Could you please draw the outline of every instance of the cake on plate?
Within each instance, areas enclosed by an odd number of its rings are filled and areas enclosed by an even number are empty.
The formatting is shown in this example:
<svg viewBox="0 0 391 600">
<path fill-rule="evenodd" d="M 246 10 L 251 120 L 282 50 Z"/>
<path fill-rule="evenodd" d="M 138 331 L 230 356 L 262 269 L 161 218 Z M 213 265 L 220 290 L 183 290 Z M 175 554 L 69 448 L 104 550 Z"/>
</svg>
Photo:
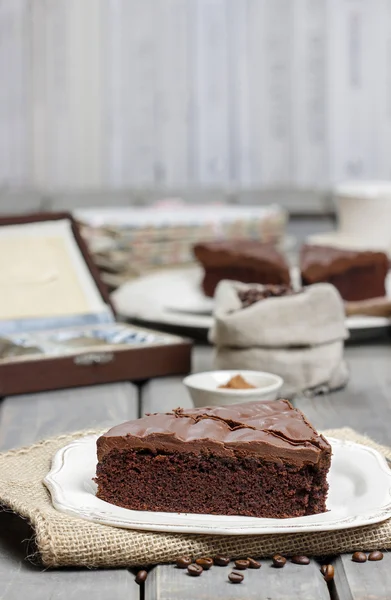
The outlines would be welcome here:
<svg viewBox="0 0 391 600">
<path fill-rule="evenodd" d="M 295 517 L 320 513 L 326 511 L 327 478 L 331 457 L 331 447 L 322 435 L 318 434 L 302 413 L 284 399 L 271 402 L 252 402 L 224 407 L 183 409 L 179 408 L 164 414 L 153 414 L 114 427 L 97 439 L 97 496 L 104 501 L 123 507 L 136 510 L 280 518 Z"/>
<path fill-rule="evenodd" d="M 272 245 L 252 240 L 236 240 L 234 241 L 215 241 L 196 244 L 193 249 L 196 258 L 205 270 L 202 285 L 204 293 L 208 296 L 213 297 L 217 284 L 224 279 L 239 281 L 245 283 L 276 284 L 290 285 L 290 276 L 289 267 L 283 255 Z"/>
<path fill-rule="evenodd" d="M 349 301 L 359 301 L 386 295 L 385 282 L 389 266 L 388 256 L 382 252 L 351 250 L 324 246 L 310 245 L 304 245 L 301 250 L 300 259 L 300 267 L 303 286 L 321 282 L 328 282 L 335 286 L 344 300 Z"/>
</svg>

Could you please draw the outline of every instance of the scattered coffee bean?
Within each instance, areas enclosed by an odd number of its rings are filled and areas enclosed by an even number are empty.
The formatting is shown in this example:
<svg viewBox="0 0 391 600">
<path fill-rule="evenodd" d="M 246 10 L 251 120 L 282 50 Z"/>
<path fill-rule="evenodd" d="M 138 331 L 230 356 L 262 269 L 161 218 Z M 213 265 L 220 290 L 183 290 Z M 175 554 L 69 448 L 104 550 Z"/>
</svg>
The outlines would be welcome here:
<svg viewBox="0 0 391 600">
<path fill-rule="evenodd" d="M 302 555 L 292 556 L 291 561 L 292 563 L 300 565 L 306 565 L 310 564 L 310 559 L 306 556 Z"/>
<path fill-rule="evenodd" d="M 321 566 L 320 570 L 323 576 L 324 575 L 325 575 L 328 565 L 326 564 L 325 564 Z"/>
<path fill-rule="evenodd" d="M 200 558 L 196 559 L 195 563 L 203 568 L 203 570 L 208 570 L 212 567 L 213 563 L 213 559 L 209 557 L 204 557 L 206 558 Z"/>
<path fill-rule="evenodd" d="M 247 558 L 247 560 L 249 563 L 249 568 L 252 569 L 257 569 L 261 568 L 261 563 L 252 558 Z"/>
<path fill-rule="evenodd" d="M 379 561 L 383 559 L 383 553 L 380 551 L 372 551 L 368 556 L 368 560 L 371 561 Z"/>
<path fill-rule="evenodd" d="M 329 564 L 330 565 L 323 565 L 325 568 L 323 573 L 325 581 L 328 582 L 330 582 L 334 577 L 334 568 L 333 566 Z"/>
<path fill-rule="evenodd" d="M 200 565 L 196 564 L 190 564 L 187 568 L 188 574 L 191 576 L 200 576 L 203 571 L 203 569 Z"/>
<path fill-rule="evenodd" d="M 136 583 L 140 585 L 142 583 L 146 581 L 148 575 L 147 571 L 143 570 L 140 570 L 136 575 L 135 579 Z"/>
<path fill-rule="evenodd" d="M 176 566 L 181 569 L 185 569 L 190 565 L 192 561 L 190 557 L 188 556 L 183 556 L 176 559 Z"/>
<path fill-rule="evenodd" d="M 246 570 L 249 566 L 249 561 L 244 559 L 240 559 L 235 561 L 235 568 L 239 570 Z"/>
<path fill-rule="evenodd" d="M 216 555 L 218 556 L 214 557 L 214 564 L 218 566 L 227 566 L 229 563 L 231 558 L 220 555 Z"/>
<path fill-rule="evenodd" d="M 277 554 L 273 556 L 272 560 L 273 562 L 273 566 L 276 568 L 281 568 L 285 566 L 286 562 L 286 558 L 278 554 Z"/>
<path fill-rule="evenodd" d="M 243 574 L 234 572 L 232 572 L 228 575 L 228 579 L 229 579 L 231 583 L 236 583 L 234 584 L 240 583 L 242 582 L 244 578 Z"/>
<path fill-rule="evenodd" d="M 352 556 L 352 561 L 359 563 L 362 563 L 366 562 L 367 558 L 364 552 L 355 552 Z"/>
</svg>

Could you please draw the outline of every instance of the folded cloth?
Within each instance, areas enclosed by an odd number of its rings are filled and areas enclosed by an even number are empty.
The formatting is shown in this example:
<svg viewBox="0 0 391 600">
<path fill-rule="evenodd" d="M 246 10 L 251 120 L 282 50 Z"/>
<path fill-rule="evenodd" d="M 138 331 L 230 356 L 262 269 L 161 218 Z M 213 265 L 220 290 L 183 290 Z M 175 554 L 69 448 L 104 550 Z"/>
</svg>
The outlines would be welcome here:
<svg viewBox="0 0 391 600">
<path fill-rule="evenodd" d="M 320 556 L 360 550 L 391 549 L 391 519 L 381 523 L 357 528 L 322 532 L 231 536 L 209 535 L 191 535 L 129 530 L 106 526 L 84 520 L 59 512 L 53 507 L 50 496 L 42 481 L 50 468 L 52 457 L 57 450 L 81 436 L 99 432 L 87 431 L 64 435 L 35 444 L 29 447 L 10 451 L 0 454 L 0 503 L 29 521 L 34 529 L 38 557 L 45 567 L 76 566 L 101 567 L 126 567 L 173 562 L 178 556 L 189 555 L 194 558 L 222 554 L 235 558 L 246 556 L 263 557 L 271 556 L 277 552 L 288 556 L 298 554 Z M 386 458 L 391 459 L 391 448 L 381 446 L 347 428 L 322 432 L 327 436 L 353 441 L 367 445 L 380 451 Z"/>
<path fill-rule="evenodd" d="M 280 375 L 285 380 L 279 395 L 286 396 L 291 396 L 300 391 L 326 392 L 338 389 L 346 385 L 349 377 L 349 371 L 346 363 L 343 358 L 343 341 L 337 341 L 327 344 L 303 348 L 260 348 L 256 347 L 248 348 L 217 348 L 215 355 L 215 365 L 217 369 L 236 369 L 266 371 Z"/>
<path fill-rule="evenodd" d="M 224 280 L 218 284 L 215 295 L 214 324 L 209 335 L 210 340 L 218 347 L 248 348 L 253 347 L 279 348 L 313 346 L 346 339 L 348 334 L 345 324 L 345 315 L 343 302 L 336 288 L 330 284 L 321 283 L 306 287 L 301 291 L 295 294 L 264 299 L 243 309 L 237 292 L 255 288 L 261 290 L 266 286 L 245 284 L 238 282 Z"/>
<path fill-rule="evenodd" d="M 307 287 L 295 294 L 263 299 L 243 309 L 238 291 L 256 288 L 262 290 L 265 286 L 251 285 L 230 281 L 221 281 L 217 288 L 215 296 L 214 324 L 209 332 L 209 339 L 216 346 L 215 365 L 217 369 L 242 369 L 270 371 L 279 375 L 284 379 L 283 394 L 292 394 L 299 391 L 319 389 L 325 391 L 339 388 L 346 384 L 349 375 L 347 365 L 343 358 L 344 341 L 348 336 L 342 299 L 336 289 L 330 284 L 322 283 Z"/>
</svg>

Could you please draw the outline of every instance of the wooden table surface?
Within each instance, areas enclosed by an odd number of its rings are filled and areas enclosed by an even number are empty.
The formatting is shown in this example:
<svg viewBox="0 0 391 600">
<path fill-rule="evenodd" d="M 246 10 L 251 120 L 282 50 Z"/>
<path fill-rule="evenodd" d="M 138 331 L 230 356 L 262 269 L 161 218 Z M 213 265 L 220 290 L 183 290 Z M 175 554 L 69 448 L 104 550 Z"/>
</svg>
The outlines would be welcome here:
<svg viewBox="0 0 391 600">
<path fill-rule="evenodd" d="M 352 563 L 350 554 L 334 558 L 335 580 L 328 588 L 319 571 L 319 565 L 314 559 L 309 566 L 299 566 L 288 563 L 283 570 L 269 569 L 270 561 L 264 559 L 261 571 L 246 571 L 245 583 L 234 585 L 227 583 L 228 569 L 216 568 L 196 579 L 170 565 L 156 567 L 151 570 L 143 590 L 134 581 L 134 571 L 125 569 L 100 570 L 68 569 L 45 571 L 31 564 L 27 558 L 32 549 L 32 531 L 26 522 L 14 515 L 2 511 L 0 515 L 0 600 L 20 600 L 27 592 L 29 600 L 81 598 L 99 600 L 128 599 L 164 600 L 181 599 L 208 600 L 214 598 L 272 600 L 391 600 L 391 559 L 387 553 L 383 561 L 362 564 Z M 125 383 L 6 398 L 2 400 L 0 408 L 0 449 L 4 450 L 33 442 L 40 439 L 69 431 L 98 426 L 106 427 L 148 412 L 164 411 L 179 406 L 191 407 L 191 402 L 178 377 L 151 380 L 139 388 L 129 383 Z M 315 426 L 320 429 L 348 425 L 382 443 L 390 443 L 391 403 L 391 342 L 384 341 L 346 347 L 346 354 L 351 370 L 351 380 L 344 390 L 329 395 L 312 398 L 297 398 L 294 403 L 306 413 Z M 212 369 L 212 349 L 206 346 L 199 346 L 194 349 L 193 371 Z"/>
</svg>

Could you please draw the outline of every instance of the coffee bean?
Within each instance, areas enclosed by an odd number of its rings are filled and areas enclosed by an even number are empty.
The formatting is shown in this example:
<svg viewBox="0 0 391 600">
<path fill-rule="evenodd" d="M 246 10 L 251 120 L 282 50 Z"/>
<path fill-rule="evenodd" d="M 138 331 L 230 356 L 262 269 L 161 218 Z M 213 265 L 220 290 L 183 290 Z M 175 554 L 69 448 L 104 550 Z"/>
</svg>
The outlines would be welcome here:
<svg viewBox="0 0 391 600">
<path fill-rule="evenodd" d="M 306 556 L 302 555 L 292 556 L 291 561 L 292 563 L 300 565 L 306 565 L 310 564 L 310 559 Z"/>
<path fill-rule="evenodd" d="M 135 579 L 136 583 L 140 585 L 142 583 L 146 581 L 148 575 L 147 571 L 143 570 L 140 570 L 136 575 Z"/>
<path fill-rule="evenodd" d="M 244 578 L 243 574 L 234 572 L 233 572 L 228 575 L 228 579 L 229 579 L 231 583 L 240 583 L 242 582 Z"/>
<path fill-rule="evenodd" d="M 203 570 L 208 570 L 212 567 L 213 563 L 213 559 L 209 557 L 204 557 L 206 558 L 200 558 L 196 559 L 195 563 L 203 568 Z"/>
<path fill-rule="evenodd" d="M 275 554 L 272 559 L 273 563 L 273 567 L 278 568 L 282 568 L 285 566 L 286 562 L 286 558 L 278 554 Z"/>
<path fill-rule="evenodd" d="M 203 569 L 200 565 L 196 564 L 190 564 L 187 568 L 188 574 L 191 576 L 200 576 L 203 571 Z"/>
<path fill-rule="evenodd" d="M 214 557 L 214 564 L 218 566 L 227 566 L 229 563 L 231 558 L 220 555 L 216 555 L 218 556 Z"/>
<path fill-rule="evenodd" d="M 352 561 L 359 563 L 362 563 L 366 562 L 367 558 L 364 552 L 355 552 L 352 556 Z"/>
<path fill-rule="evenodd" d="M 288 295 L 292 295 L 296 292 L 289 286 L 283 285 L 268 284 L 263 286 L 262 289 L 256 288 L 250 288 L 246 290 L 238 290 L 238 296 L 242 303 L 242 308 L 246 308 L 259 301 L 264 299 Z"/>
<path fill-rule="evenodd" d="M 330 565 L 323 565 L 325 568 L 323 573 L 325 581 L 328 582 L 330 582 L 334 577 L 334 568 L 333 566 L 329 564 Z"/>
<path fill-rule="evenodd" d="M 176 563 L 177 568 L 184 569 L 185 569 L 190 565 L 192 561 L 190 557 L 188 556 L 184 556 L 177 558 Z"/>
<path fill-rule="evenodd" d="M 235 561 L 235 568 L 239 570 L 246 570 L 249 566 L 249 561 L 247 560 L 241 559 Z"/>
<path fill-rule="evenodd" d="M 368 556 L 368 560 L 371 561 L 379 561 L 383 559 L 383 553 L 380 551 L 372 551 Z"/>
<path fill-rule="evenodd" d="M 247 560 L 249 563 L 249 568 L 252 569 L 257 569 L 261 568 L 261 563 L 252 558 L 247 558 Z"/>
</svg>

